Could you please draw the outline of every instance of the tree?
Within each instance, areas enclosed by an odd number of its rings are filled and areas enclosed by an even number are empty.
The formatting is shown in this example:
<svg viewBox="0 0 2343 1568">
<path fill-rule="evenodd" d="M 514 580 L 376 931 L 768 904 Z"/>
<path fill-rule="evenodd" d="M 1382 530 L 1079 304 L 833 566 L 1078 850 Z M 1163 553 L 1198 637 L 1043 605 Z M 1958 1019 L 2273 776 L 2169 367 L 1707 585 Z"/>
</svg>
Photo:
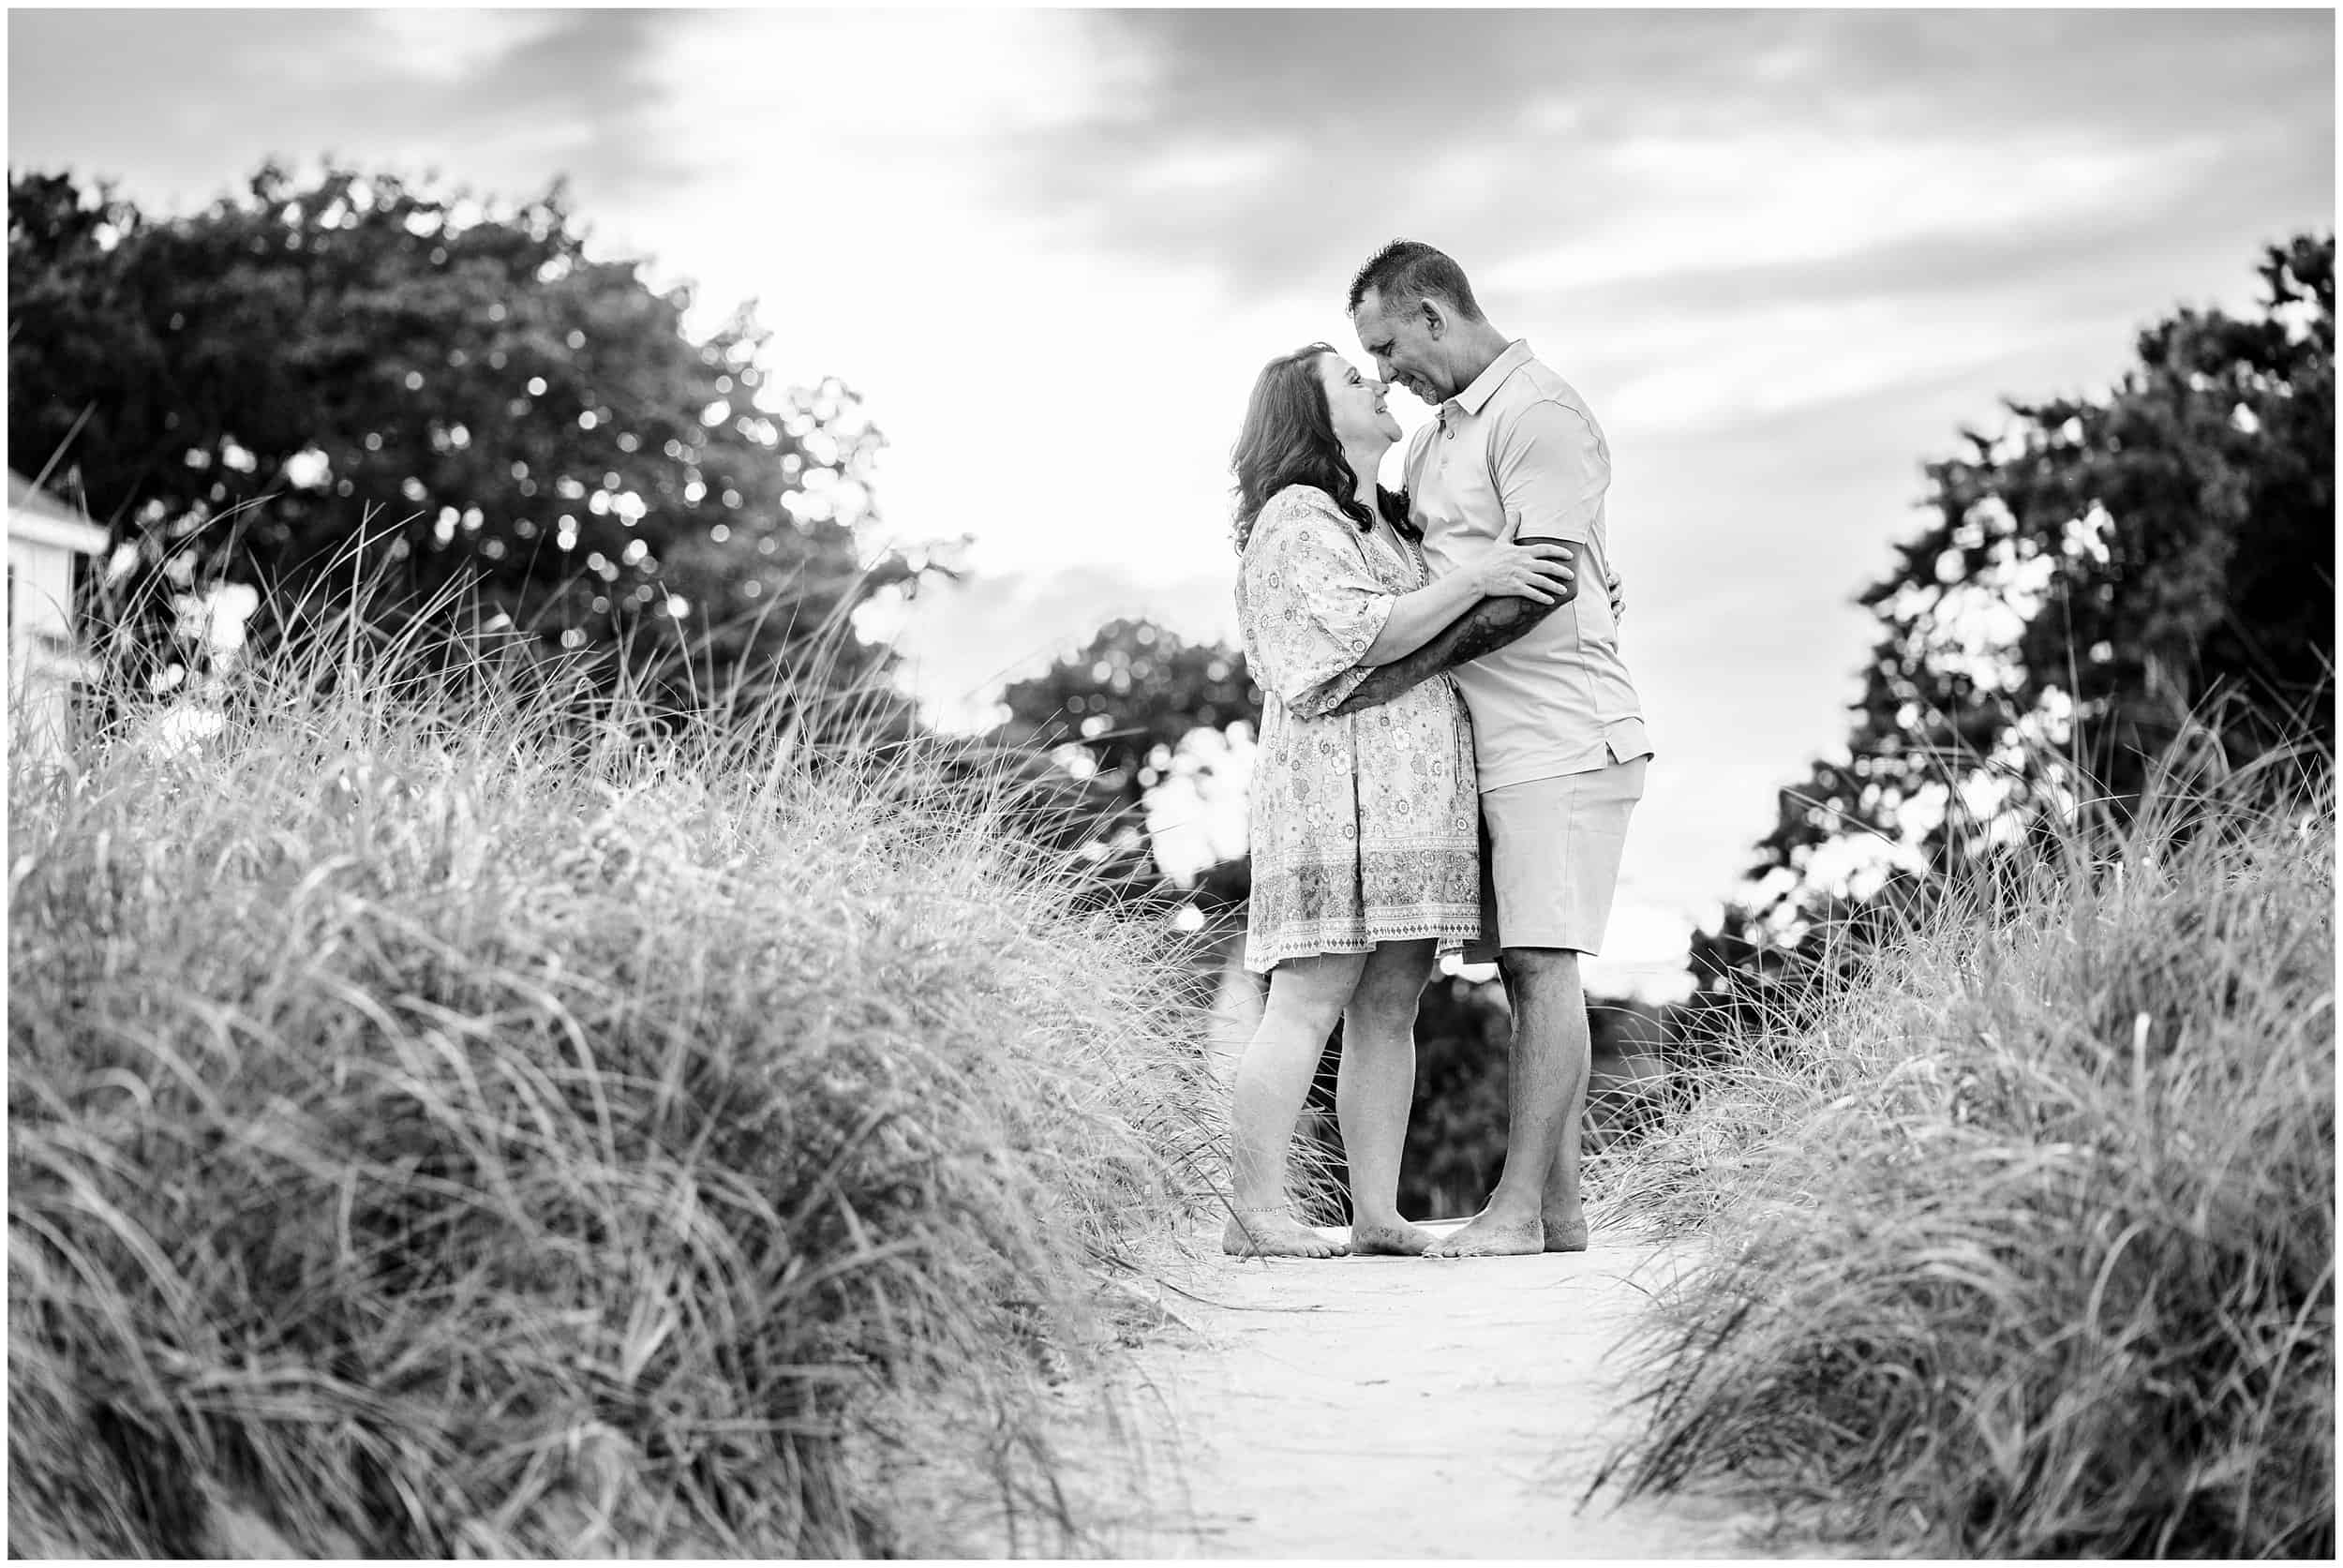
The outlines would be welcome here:
<svg viewBox="0 0 2343 1568">
<path fill-rule="evenodd" d="M 1258 724 L 1261 693 L 1247 674 L 1243 654 L 1217 643 L 1189 644 L 1169 630 L 1143 620 L 1115 620 L 1099 628 L 1083 650 L 1056 661 L 1044 674 L 1009 685 L 1003 698 L 1013 715 L 1002 732 L 1007 738 L 1040 746 L 1078 745 L 1100 782 L 1120 789 L 1134 803 L 1162 778 L 1180 741 L 1195 728 L 1219 728 L 1241 720 Z"/>
<path fill-rule="evenodd" d="M 899 558 L 864 571 L 853 525 L 869 512 L 868 466 L 880 441 L 842 382 L 777 394 L 755 363 L 768 336 L 746 307 L 701 342 L 684 331 L 689 290 L 653 291 L 632 261 L 590 258 L 560 188 L 507 210 L 339 168 L 305 182 L 270 164 L 239 194 L 189 217 L 157 221 L 61 173 L 11 176 L 9 237 L 9 440 L 22 468 L 55 456 L 67 483 L 122 544 L 100 613 L 182 663 L 198 656 L 171 638 L 172 603 L 200 579 L 261 586 L 255 641 L 294 639 L 326 609 L 362 597 L 369 620 L 392 626 L 435 600 L 463 605 L 472 627 L 513 627 L 531 646 L 566 650 L 615 685 L 623 665 L 664 703 L 706 707 L 715 687 L 745 672 L 752 704 L 787 679 L 871 693 L 890 657 L 844 632 L 846 616 L 879 585 L 917 576 Z"/>
<path fill-rule="evenodd" d="M 2306 739 L 2331 763 L 2334 745 L 2334 236 L 2272 246 L 2260 268 L 2268 298 L 2253 319 L 2184 309 L 2140 336 L 2137 363 L 2108 394 L 2008 405 L 2016 426 L 2002 440 L 1964 431 L 1969 453 L 1929 465 L 1933 521 L 1901 547 L 1897 566 L 1860 598 L 1883 624 L 1853 717 L 1846 761 L 1818 761 L 1803 786 L 1785 790 L 1752 875 L 1770 878 L 1771 922 L 1743 918 L 1696 939 L 1695 964 L 1717 974 L 1782 980 L 1782 930 L 1814 955 L 1830 923 L 1920 905 L 1949 882 L 1974 875 L 2095 786 L 2112 796 L 2116 816 L 2142 790 L 2155 759 L 2196 733 L 2213 768 L 2237 767 L 2279 746 Z M 1855 834 L 1900 845 L 1899 870 L 1875 889 L 1822 885 L 1815 856 Z"/>
<path fill-rule="evenodd" d="M 1171 893 L 1156 859 L 1146 813 L 1148 792 L 1170 779 L 1181 743 L 1194 731 L 1259 720 L 1260 694 L 1246 674 L 1243 655 L 1217 643 L 1193 644 L 1146 620 L 1114 620 L 1100 627 L 1082 649 L 1055 660 L 1041 675 L 1010 684 L 1003 695 L 1011 716 L 994 732 L 997 744 L 1052 754 L 1057 760 L 1058 777 L 1078 790 L 1079 814 L 1066 819 L 1097 859 L 1097 874 L 1110 885 Z M 1183 900 L 1203 918 L 1202 931 L 1189 949 L 1200 988 L 1207 984 L 1231 943 L 1241 938 L 1248 867 L 1242 859 L 1203 868 Z"/>
</svg>

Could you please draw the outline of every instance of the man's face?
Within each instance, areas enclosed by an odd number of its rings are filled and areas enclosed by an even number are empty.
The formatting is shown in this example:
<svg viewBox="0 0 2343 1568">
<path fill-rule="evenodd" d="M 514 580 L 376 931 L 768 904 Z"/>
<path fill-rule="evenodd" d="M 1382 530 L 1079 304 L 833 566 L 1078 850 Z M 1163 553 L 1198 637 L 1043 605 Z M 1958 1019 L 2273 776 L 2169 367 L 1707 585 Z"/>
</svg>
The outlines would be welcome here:
<svg viewBox="0 0 2343 1568">
<path fill-rule="evenodd" d="M 1423 305 L 1387 308 L 1379 291 L 1371 289 L 1363 294 L 1352 320 L 1363 351 L 1374 363 L 1380 379 L 1404 387 L 1427 405 L 1437 405 L 1456 393 L 1446 373 L 1441 339 L 1432 314 Z"/>
</svg>

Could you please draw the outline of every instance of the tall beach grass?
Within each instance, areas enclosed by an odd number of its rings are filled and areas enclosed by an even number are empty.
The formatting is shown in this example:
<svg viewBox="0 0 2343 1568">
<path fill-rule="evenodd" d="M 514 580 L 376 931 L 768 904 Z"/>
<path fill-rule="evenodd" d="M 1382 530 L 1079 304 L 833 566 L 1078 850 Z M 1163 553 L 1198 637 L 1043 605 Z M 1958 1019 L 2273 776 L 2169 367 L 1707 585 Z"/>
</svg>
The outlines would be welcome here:
<svg viewBox="0 0 2343 1568">
<path fill-rule="evenodd" d="M 1019 830 L 1012 793 L 899 746 L 886 763 L 671 724 L 581 724 L 556 701 L 395 647 L 358 658 L 356 643 L 237 674 L 200 745 L 115 740 L 58 763 L 12 756 L 9 797 L 9 1537 L 18 1555 L 187 1556 L 230 1551 L 226 1520 L 253 1518 L 283 1550 L 337 1555 L 873 1555 L 901 1548 L 883 1445 L 905 1441 L 998 1473 L 1006 1507 L 1077 1530 L 1046 1486 L 1045 1384 L 1054 1363 L 1109 1341 L 1099 1281 L 1129 1246 L 1209 1198 L 1216 1134 L 1160 924 L 1105 910 Z M 881 1406 L 938 1411 L 928 1430 L 876 1420 Z"/>
<path fill-rule="evenodd" d="M 1641 1350 L 1642 1421 L 1606 1472 L 1628 1494 L 1723 1480 L 1775 1499 L 1793 1521 L 1886 1550 L 1967 1556 L 2332 1556 L 2334 1551 L 2335 832 L 2331 769 L 2275 807 L 2264 776 L 2186 792 L 2167 782 L 2112 840 L 2074 833 L 1993 901 L 1944 911 L 1880 952 L 1808 1030 L 1739 1039 L 1670 1128 L 1619 1161 L 1611 1198 L 1664 1232 L 1709 1234 L 1707 1256 L 1664 1293 Z"/>
</svg>

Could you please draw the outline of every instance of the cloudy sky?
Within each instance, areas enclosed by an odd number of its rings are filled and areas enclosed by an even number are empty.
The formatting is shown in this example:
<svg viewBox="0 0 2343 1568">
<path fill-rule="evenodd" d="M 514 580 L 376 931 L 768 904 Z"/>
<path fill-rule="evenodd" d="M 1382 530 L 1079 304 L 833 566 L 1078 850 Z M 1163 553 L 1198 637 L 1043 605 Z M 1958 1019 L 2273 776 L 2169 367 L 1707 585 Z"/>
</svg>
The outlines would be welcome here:
<svg viewBox="0 0 2343 1568">
<path fill-rule="evenodd" d="M 1963 425 L 1998 428 L 2000 396 L 2074 393 L 2113 379 L 2139 329 L 2180 303 L 2249 307 L 2260 246 L 2335 221 L 2335 20 L 2332 12 L 1267 11 L 12 11 L 7 21 L 9 167 L 104 174 L 150 209 L 185 211 L 224 192 L 263 158 L 338 158 L 523 196 L 564 175 L 602 249 L 649 257 L 660 279 L 695 278 L 711 311 L 757 297 L 784 379 L 840 375 L 862 392 L 890 443 L 878 480 L 884 529 L 905 541 L 975 534 L 970 585 L 924 602 L 903 635 L 922 693 L 946 718 L 978 716 L 999 688 L 1118 614 L 1150 614 L 1191 637 L 1232 637 L 1226 462 L 1247 387 L 1265 358 L 1317 337 L 1356 353 L 1340 306 L 1357 262 L 1395 234 L 1433 241 L 1465 263 L 1491 317 L 1575 383 L 1604 423 L 1616 463 L 1610 529 L 1630 599 L 1624 643 L 1661 749 L 1631 842 L 1619 917 L 1596 983 L 1666 991 L 1688 928 L 1734 886 L 1783 784 L 1841 739 L 1868 624 L 1850 603 L 1917 520 L 1924 459 L 1952 452 Z M 1428 414 L 1395 392 L 1403 425 Z"/>
</svg>

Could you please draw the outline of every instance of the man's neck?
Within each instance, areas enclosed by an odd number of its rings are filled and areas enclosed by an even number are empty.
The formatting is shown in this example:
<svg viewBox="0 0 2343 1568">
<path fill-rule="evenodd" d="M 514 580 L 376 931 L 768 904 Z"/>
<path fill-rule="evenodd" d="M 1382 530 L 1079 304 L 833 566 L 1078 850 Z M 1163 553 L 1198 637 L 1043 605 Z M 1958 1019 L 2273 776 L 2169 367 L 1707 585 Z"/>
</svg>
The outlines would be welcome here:
<svg viewBox="0 0 2343 1568">
<path fill-rule="evenodd" d="M 1512 340 L 1486 321 L 1461 322 L 1455 364 L 1458 393 L 1469 387 L 1510 348 Z"/>
</svg>

